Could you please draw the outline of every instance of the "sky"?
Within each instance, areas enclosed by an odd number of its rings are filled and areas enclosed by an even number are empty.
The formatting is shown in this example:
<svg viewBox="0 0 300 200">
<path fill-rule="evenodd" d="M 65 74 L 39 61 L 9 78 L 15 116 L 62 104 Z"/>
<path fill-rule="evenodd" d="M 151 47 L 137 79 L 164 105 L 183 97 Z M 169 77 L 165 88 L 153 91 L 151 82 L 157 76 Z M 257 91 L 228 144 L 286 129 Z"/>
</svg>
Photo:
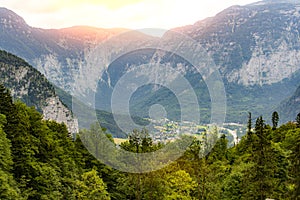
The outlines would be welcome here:
<svg viewBox="0 0 300 200">
<path fill-rule="evenodd" d="M 42 28 L 60 28 L 69 27 L 77 25 L 84 25 L 105 28 L 128 28 L 132 29 L 153 28 L 169 29 L 186 25 L 192 24 L 207 17 L 213 16 L 227 7 L 234 5 L 244 5 L 260 0 L 25 0 L 0 0 L 0 7 L 5 7 L 12 10 L 25 19 L 30 26 Z"/>
</svg>

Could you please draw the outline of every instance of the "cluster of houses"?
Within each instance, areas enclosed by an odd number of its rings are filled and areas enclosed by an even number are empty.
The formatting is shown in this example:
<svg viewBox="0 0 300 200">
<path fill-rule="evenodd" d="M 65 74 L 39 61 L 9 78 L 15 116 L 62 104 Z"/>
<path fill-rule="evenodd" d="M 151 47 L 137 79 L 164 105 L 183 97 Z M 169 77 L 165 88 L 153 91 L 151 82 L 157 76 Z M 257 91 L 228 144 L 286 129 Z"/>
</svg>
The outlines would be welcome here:
<svg viewBox="0 0 300 200">
<path fill-rule="evenodd" d="M 208 130 L 211 125 L 199 125 L 193 122 L 184 121 L 182 122 L 178 122 L 170 120 L 166 118 L 165 118 L 157 120 L 149 119 L 153 125 L 153 129 L 149 132 L 151 132 L 151 136 L 154 142 L 158 142 L 163 143 L 171 142 L 180 138 L 180 136 L 185 135 L 193 135 L 197 137 L 201 137 L 205 132 L 206 134 Z M 227 138 L 234 144 L 238 143 L 239 141 L 239 136 L 244 133 L 243 128 L 244 125 L 238 124 L 224 124 L 224 127 L 217 127 L 219 134 L 224 134 L 228 136 Z"/>
</svg>

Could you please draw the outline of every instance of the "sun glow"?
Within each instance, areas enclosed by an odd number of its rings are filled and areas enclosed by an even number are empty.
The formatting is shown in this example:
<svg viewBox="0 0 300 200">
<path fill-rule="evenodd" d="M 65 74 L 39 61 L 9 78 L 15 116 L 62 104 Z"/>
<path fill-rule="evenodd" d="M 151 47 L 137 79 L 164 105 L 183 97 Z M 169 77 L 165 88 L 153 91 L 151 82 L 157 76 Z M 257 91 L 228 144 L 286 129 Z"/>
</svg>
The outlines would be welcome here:
<svg viewBox="0 0 300 200">
<path fill-rule="evenodd" d="M 5 7 L 12 10 L 23 17 L 29 25 L 36 27 L 47 28 L 59 28 L 77 25 L 86 25 L 107 28 L 119 27 L 135 29 L 144 28 L 162 28 L 166 29 L 195 23 L 197 21 L 214 15 L 229 6 L 238 4 L 241 5 L 253 2 L 256 0 L 229 0 L 225 1 L 215 0 L 132 0 L 44 0 L 42 4 L 40 0 L 27 0 L 26 2 L 19 0 L 0 0 L 0 6 Z"/>
</svg>

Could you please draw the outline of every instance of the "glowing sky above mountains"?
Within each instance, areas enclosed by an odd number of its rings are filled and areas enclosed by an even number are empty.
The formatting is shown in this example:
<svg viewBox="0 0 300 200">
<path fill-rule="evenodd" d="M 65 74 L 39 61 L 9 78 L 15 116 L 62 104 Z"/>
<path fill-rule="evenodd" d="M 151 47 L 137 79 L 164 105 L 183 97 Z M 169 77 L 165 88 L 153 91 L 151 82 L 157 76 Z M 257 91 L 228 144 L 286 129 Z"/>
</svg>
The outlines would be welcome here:
<svg viewBox="0 0 300 200">
<path fill-rule="evenodd" d="M 41 0 L 0 0 L 0 6 L 5 7 L 12 10 L 24 18 L 28 24 L 35 27 L 48 28 L 57 28 L 68 27 L 76 25 L 86 25 L 105 28 L 110 28 L 119 27 L 135 29 L 144 28 L 162 28 L 167 29 L 195 23 L 197 21 L 214 15 L 226 8 L 232 5 L 243 5 L 254 2 L 256 0 Z"/>
</svg>

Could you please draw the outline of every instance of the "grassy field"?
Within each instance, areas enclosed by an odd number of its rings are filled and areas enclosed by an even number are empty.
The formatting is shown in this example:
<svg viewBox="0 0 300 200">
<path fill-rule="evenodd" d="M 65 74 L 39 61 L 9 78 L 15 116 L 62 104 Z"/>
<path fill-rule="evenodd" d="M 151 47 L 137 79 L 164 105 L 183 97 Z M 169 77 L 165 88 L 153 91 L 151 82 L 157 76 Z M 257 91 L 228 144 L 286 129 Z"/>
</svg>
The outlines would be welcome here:
<svg viewBox="0 0 300 200">
<path fill-rule="evenodd" d="M 114 142 L 119 145 L 120 144 L 123 142 L 127 141 L 129 139 L 115 138 L 114 137 Z"/>
</svg>

